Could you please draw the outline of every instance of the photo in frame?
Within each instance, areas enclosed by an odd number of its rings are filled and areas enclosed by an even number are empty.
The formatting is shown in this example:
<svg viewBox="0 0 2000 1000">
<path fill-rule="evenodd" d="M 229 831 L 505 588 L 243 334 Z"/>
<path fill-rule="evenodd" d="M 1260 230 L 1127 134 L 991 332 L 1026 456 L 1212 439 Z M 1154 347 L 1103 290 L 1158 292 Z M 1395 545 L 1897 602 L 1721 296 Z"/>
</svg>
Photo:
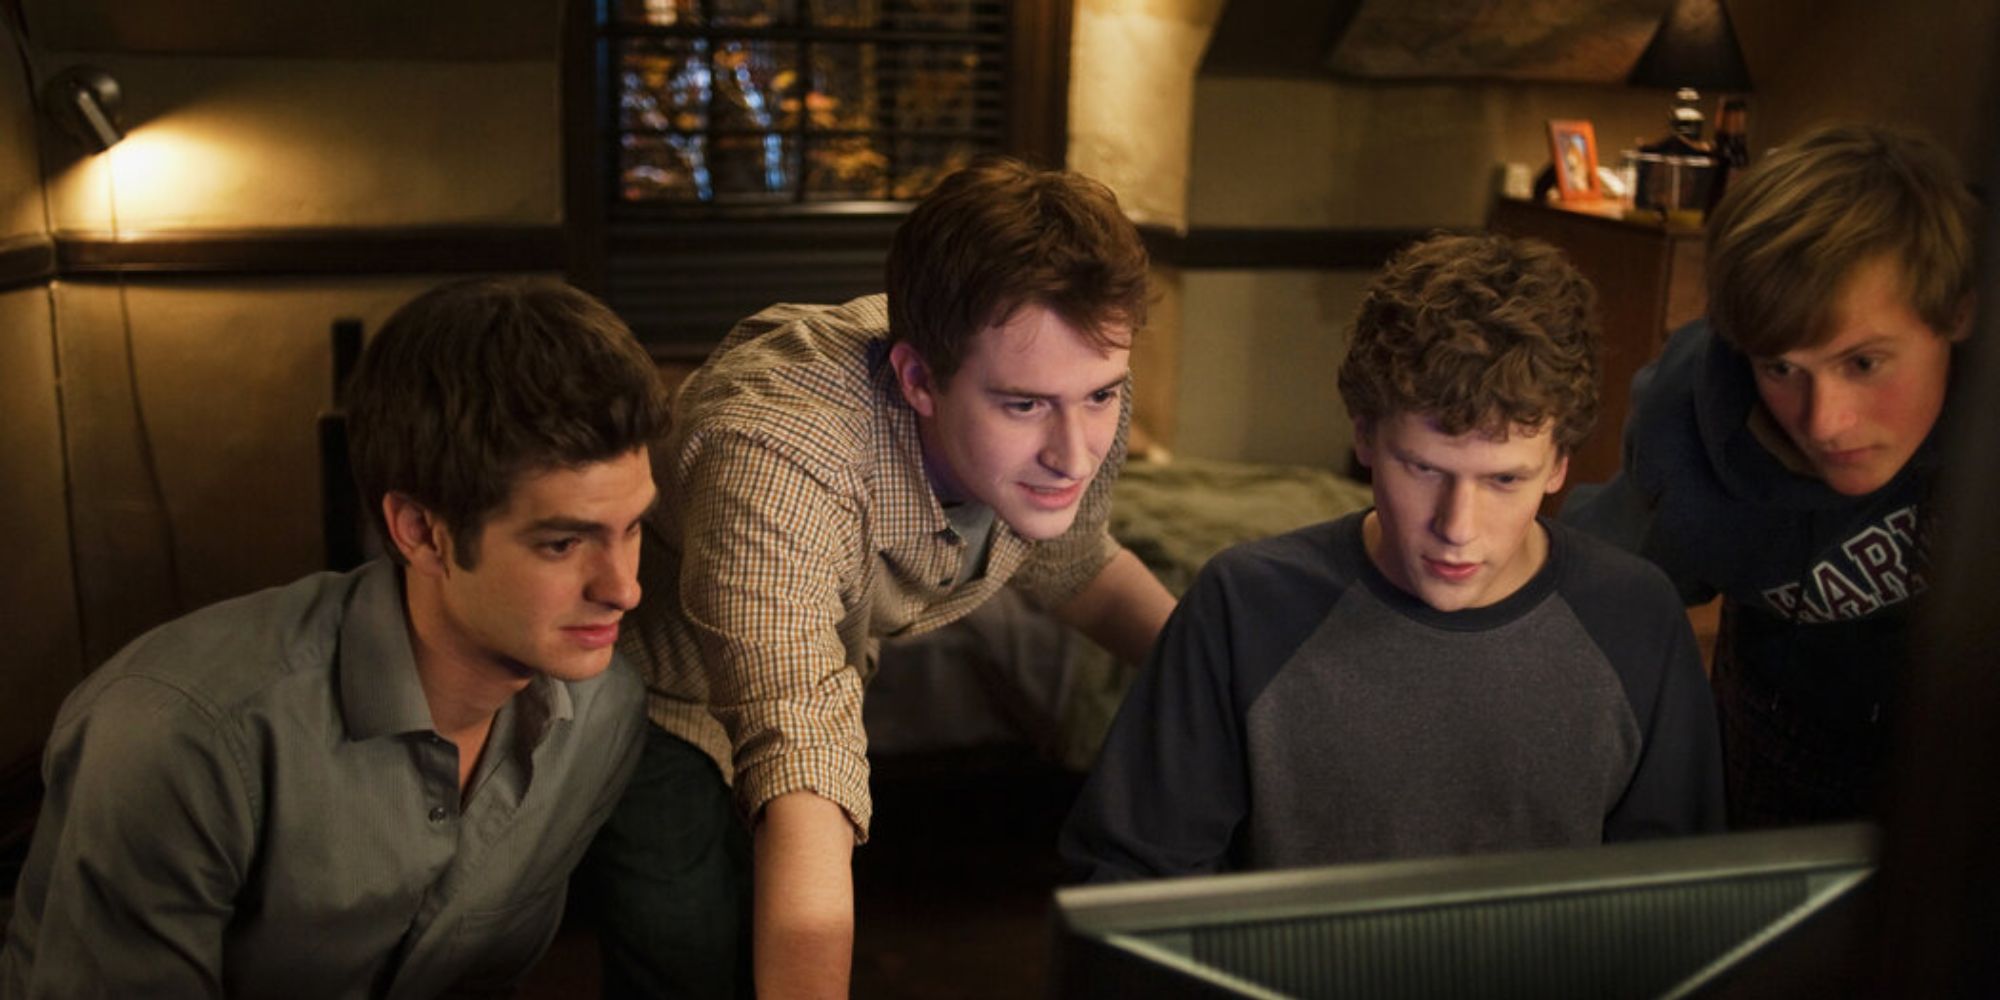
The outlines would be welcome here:
<svg viewBox="0 0 2000 1000">
<path fill-rule="evenodd" d="M 1593 125 L 1587 120 L 1551 119 L 1547 125 L 1557 191 L 1563 200 L 1593 200 L 1601 196 L 1597 178 L 1597 156 Z"/>
</svg>

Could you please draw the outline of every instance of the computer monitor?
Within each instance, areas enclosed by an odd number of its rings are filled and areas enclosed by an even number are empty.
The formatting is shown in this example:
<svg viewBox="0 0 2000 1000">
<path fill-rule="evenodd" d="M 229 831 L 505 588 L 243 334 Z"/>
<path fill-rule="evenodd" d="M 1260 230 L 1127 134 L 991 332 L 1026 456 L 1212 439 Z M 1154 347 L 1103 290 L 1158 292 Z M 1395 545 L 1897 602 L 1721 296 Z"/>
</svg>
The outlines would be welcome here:
<svg viewBox="0 0 2000 1000">
<path fill-rule="evenodd" d="M 1875 836 L 1869 824 L 1848 824 L 1581 848 L 1208 876 L 1065 889 L 1057 892 L 1053 995 L 1060 997 L 1385 997 L 1690 997 L 1725 984 L 1735 969 L 1855 892 L 1872 874 Z"/>
</svg>

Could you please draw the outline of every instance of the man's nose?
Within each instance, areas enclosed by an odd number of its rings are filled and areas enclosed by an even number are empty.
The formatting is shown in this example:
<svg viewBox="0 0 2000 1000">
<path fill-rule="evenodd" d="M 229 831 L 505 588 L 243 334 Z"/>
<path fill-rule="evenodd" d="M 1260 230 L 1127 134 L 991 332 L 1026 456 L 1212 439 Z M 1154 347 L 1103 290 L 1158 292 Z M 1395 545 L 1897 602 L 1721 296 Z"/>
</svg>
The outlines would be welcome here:
<svg viewBox="0 0 2000 1000">
<path fill-rule="evenodd" d="M 640 547 L 637 535 L 608 547 L 596 562 L 585 595 L 594 602 L 623 611 L 631 611 L 639 602 L 643 590 L 637 579 Z"/>
<path fill-rule="evenodd" d="M 1804 425 L 1808 439 L 1815 444 L 1828 445 L 1836 443 L 1855 423 L 1854 395 L 1850 389 L 1833 379 L 1815 379 L 1807 385 L 1804 403 Z"/>
<path fill-rule="evenodd" d="M 1459 480 L 1448 483 L 1439 498 L 1432 524 L 1433 532 L 1442 540 L 1455 546 L 1468 544 L 1477 537 L 1475 483 L 1469 480 Z"/>
<path fill-rule="evenodd" d="M 1092 462 L 1088 440 L 1086 423 L 1081 414 L 1068 409 L 1059 409 L 1053 418 L 1040 460 L 1044 467 L 1068 479 L 1080 479 L 1090 474 Z"/>
</svg>

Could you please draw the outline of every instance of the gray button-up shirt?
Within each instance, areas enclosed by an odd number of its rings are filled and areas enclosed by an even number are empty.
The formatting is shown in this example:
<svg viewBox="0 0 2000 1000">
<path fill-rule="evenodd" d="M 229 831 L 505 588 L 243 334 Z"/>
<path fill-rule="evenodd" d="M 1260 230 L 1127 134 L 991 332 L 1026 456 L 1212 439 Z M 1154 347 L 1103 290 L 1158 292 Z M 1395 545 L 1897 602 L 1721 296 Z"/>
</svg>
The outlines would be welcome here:
<svg viewBox="0 0 2000 1000">
<path fill-rule="evenodd" d="M 567 876 L 616 801 L 636 761 L 643 729 L 642 687 L 621 659 L 600 677 L 576 684 L 538 678 L 502 710 L 461 805 L 456 747 L 436 734 L 412 658 L 397 569 L 379 561 L 347 575 L 323 574 L 198 611 L 136 640 L 78 687 L 60 713 L 43 761 L 47 793 L 0 958 L 0 993 L 9 996 L 429 996 L 505 988 L 527 970 L 553 936 L 562 912 Z"/>
</svg>

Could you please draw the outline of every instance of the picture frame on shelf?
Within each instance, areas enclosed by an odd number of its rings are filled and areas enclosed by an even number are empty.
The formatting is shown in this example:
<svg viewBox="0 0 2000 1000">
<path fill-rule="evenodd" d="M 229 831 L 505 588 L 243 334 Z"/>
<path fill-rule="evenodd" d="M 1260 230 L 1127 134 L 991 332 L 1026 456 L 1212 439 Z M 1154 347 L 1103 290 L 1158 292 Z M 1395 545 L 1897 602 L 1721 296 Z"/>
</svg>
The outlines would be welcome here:
<svg viewBox="0 0 2000 1000">
<path fill-rule="evenodd" d="M 1561 199 L 1567 201 L 1585 201 L 1599 199 L 1602 195 L 1597 176 L 1598 159 L 1593 127 L 1591 121 L 1576 119 L 1551 119 L 1547 124 L 1552 163 L 1556 179 L 1556 189 Z"/>
</svg>

